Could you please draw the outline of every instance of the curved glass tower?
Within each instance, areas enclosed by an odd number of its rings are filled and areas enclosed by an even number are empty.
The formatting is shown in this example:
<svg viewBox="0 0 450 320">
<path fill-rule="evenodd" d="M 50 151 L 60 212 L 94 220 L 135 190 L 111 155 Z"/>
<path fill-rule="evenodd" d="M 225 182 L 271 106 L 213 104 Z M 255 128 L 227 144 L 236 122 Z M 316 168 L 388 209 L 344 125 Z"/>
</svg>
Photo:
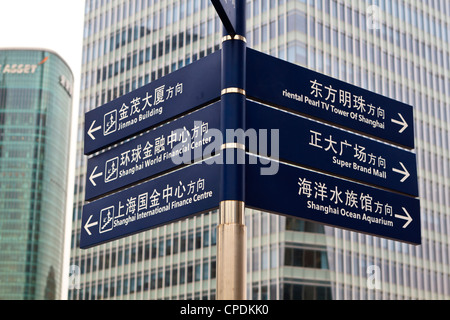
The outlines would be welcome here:
<svg viewBox="0 0 450 320">
<path fill-rule="evenodd" d="M 47 50 L 33 49 L 0 49 L 0 299 L 59 299 L 61 295 L 60 288 L 63 251 L 69 153 L 70 127 L 72 104 L 72 91 L 73 75 L 67 64 L 55 53 Z"/>
</svg>

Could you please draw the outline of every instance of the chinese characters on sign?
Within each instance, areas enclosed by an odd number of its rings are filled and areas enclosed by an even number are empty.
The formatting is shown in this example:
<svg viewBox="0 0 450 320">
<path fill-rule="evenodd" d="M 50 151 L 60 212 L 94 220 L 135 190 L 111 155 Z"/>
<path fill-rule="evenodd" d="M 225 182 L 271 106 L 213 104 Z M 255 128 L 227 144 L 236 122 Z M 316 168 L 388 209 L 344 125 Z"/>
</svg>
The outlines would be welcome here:
<svg viewBox="0 0 450 320">
<path fill-rule="evenodd" d="M 418 195 L 416 160 L 415 154 L 409 151 L 350 132 L 311 120 L 303 117 L 249 101 L 246 102 L 246 128 L 278 130 L 279 134 L 279 145 L 277 158 L 274 157 L 274 150 L 271 150 L 271 158 L 289 162 L 294 164 L 337 175 L 362 182 L 416 196 Z M 256 154 L 258 150 L 249 145 L 249 151 Z"/>
<path fill-rule="evenodd" d="M 245 202 L 248 207 L 291 216 L 420 245 L 420 203 L 418 197 L 416 155 L 408 150 L 414 147 L 412 107 L 338 80 L 247 48 L 247 66 L 245 122 L 246 149 L 250 153 L 245 163 Z M 91 154 L 114 144 L 113 148 L 98 153 L 88 159 L 85 198 L 91 201 L 83 207 L 82 228 L 80 246 L 84 248 L 139 232 L 218 207 L 220 199 L 221 153 L 216 153 L 224 133 L 220 131 L 221 94 L 221 53 L 217 52 L 85 114 L 85 154 Z M 268 164 L 270 174 L 262 174 L 263 166 Z M 231 186 L 239 185 L 243 181 L 230 181 Z"/>
<path fill-rule="evenodd" d="M 217 183 L 219 176 L 219 167 L 214 165 L 207 165 L 203 163 L 199 163 L 162 176 L 89 203 L 83 207 L 82 230 L 81 229 L 80 247 L 85 248 L 138 232 L 144 231 L 154 227 L 212 209 L 218 206 L 219 193 Z"/>
<path fill-rule="evenodd" d="M 377 170 L 386 169 L 386 160 L 384 157 L 375 155 L 372 153 L 368 154 L 365 147 L 356 143 L 353 145 L 346 140 L 339 139 L 334 141 L 331 133 L 327 138 L 323 138 L 321 132 L 310 130 L 311 135 L 309 145 L 337 155 L 343 156 L 344 150 L 350 149 L 354 159 L 361 163 L 366 163 L 378 168 L 373 174 L 386 177 L 386 172 Z M 337 158 L 333 156 L 333 163 L 342 166 L 350 166 L 350 165 L 359 170 L 369 172 L 370 168 L 366 169 L 353 162 L 353 166 L 350 162 L 345 163 Z"/>
<path fill-rule="evenodd" d="M 328 186 L 323 182 L 319 182 L 315 181 L 314 184 L 305 178 L 298 177 L 298 183 L 299 187 L 298 192 L 298 196 L 303 196 L 309 199 L 306 207 L 323 212 L 325 214 L 340 214 L 347 217 L 360 220 L 364 220 L 370 223 L 378 223 L 392 227 L 394 224 L 392 220 L 388 220 L 393 216 L 392 206 L 387 203 L 380 202 L 381 199 L 374 200 L 372 196 L 368 193 L 367 194 L 355 192 L 353 189 L 349 190 L 340 190 L 338 186 Z M 344 205 L 350 209 L 359 210 L 363 214 L 351 212 L 344 208 L 339 208 L 339 205 Z M 373 212 L 379 214 L 379 216 L 373 216 L 369 214 Z M 323 205 L 325 202 L 334 204 L 335 206 L 329 204 Z M 411 221 L 404 225 L 405 228 Z"/>
<path fill-rule="evenodd" d="M 206 105 L 220 97 L 220 50 L 167 75 L 153 82 L 126 94 L 116 99 L 90 111 L 85 114 L 85 126 L 84 153 L 88 155 L 113 144 L 131 137 L 164 122 L 180 116 L 193 109 Z"/>
<path fill-rule="evenodd" d="M 259 175 L 257 166 L 246 166 L 246 203 L 248 207 L 300 218 L 322 223 L 333 226 L 416 244 L 420 244 L 420 203 L 418 199 L 344 180 L 298 167 L 285 164 L 280 164 L 278 175 L 266 176 Z"/>
<path fill-rule="evenodd" d="M 246 126 L 258 129 L 279 129 L 279 154 L 269 156 L 274 162 L 279 160 L 279 170 L 276 175 L 268 176 L 257 175 L 257 170 L 252 166 L 246 166 L 246 205 L 258 209 L 296 217 L 420 245 L 420 202 L 418 196 L 416 157 L 410 150 L 414 148 L 413 111 L 411 106 L 328 76 L 247 48 L 246 91 L 248 98 L 267 105 L 258 104 L 256 108 L 247 100 Z M 250 153 L 257 154 L 255 150 L 249 149 Z M 294 187 L 292 176 L 296 176 Z"/>
<path fill-rule="evenodd" d="M 208 135 L 209 128 L 219 128 L 220 110 L 218 102 L 150 131 L 122 144 L 88 159 L 85 199 L 90 200 L 103 194 L 142 180 L 176 167 L 183 159 L 183 163 L 190 163 L 196 160 L 202 159 L 204 149 L 212 142 L 212 137 Z"/>
<path fill-rule="evenodd" d="M 126 198 L 123 204 L 121 200 L 116 203 L 100 211 L 100 220 L 99 233 L 110 231 L 114 227 L 125 225 L 132 222 L 188 204 L 192 203 L 192 201 L 198 201 L 212 196 L 212 191 L 201 193 L 204 189 L 204 179 L 200 178 L 196 181 L 191 181 L 185 186 L 182 181 L 178 181 L 178 184 L 172 185 L 167 184 L 165 188 L 160 188 L 159 191 L 155 188 L 150 192 L 145 192 Z M 185 193 L 188 197 L 183 200 L 179 200 L 184 197 Z M 114 214 L 115 208 L 117 213 Z"/>
<path fill-rule="evenodd" d="M 317 99 L 317 100 L 312 99 L 307 96 L 304 97 L 306 103 L 312 106 L 318 107 L 342 116 L 356 120 L 370 125 L 375 128 L 378 127 L 384 129 L 385 111 L 382 107 L 367 103 L 364 97 L 360 95 L 355 95 L 348 91 L 341 89 L 333 89 L 332 85 L 328 86 L 318 82 L 317 80 L 310 80 L 311 86 L 311 90 L 310 95 Z M 292 97 L 293 95 L 285 90 L 283 92 L 283 96 Z M 342 107 L 340 108 L 336 107 L 338 103 Z M 337 92 L 339 97 L 338 99 L 336 98 Z M 368 118 L 369 115 L 372 119 Z"/>
<path fill-rule="evenodd" d="M 367 90 L 285 61 L 270 56 L 251 49 L 247 48 L 247 74 L 246 91 L 248 97 L 271 105 L 317 118 L 329 123 L 376 137 L 411 149 L 414 148 L 413 115 L 412 106 L 391 99 Z"/>
</svg>

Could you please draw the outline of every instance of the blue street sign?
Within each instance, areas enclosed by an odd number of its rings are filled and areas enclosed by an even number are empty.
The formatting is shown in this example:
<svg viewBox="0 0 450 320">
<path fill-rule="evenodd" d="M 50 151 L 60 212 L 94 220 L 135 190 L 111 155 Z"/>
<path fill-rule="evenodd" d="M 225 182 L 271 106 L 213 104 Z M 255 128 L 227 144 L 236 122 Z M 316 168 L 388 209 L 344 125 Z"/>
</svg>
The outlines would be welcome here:
<svg viewBox="0 0 450 320">
<path fill-rule="evenodd" d="M 247 72 L 246 87 L 247 97 L 290 110 L 373 136 L 410 148 L 414 148 L 413 115 L 413 107 L 408 105 L 319 73 L 262 53 L 251 49 L 247 49 Z"/>
<path fill-rule="evenodd" d="M 253 102 L 247 100 L 246 111 L 246 127 L 257 130 L 266 129 L 267 131 L 278 130 L 279 147 L 279 159 L 318 170 L 397 191 L 414 196 L 418 196 L 416 157 L 412 152 L 375 140 L 290 113 Z M 252 143 L 249 147 L 249 151 L 256 154 L 258 145 Z M 274 142 L 268 141 L 267 145 L 272 146 Z"/>
<path fill-rule="evenodd" d="M 85 199 L 89 200 L 161 173 L 174 168 L 179 165 L 191 163 L 195 160 L 202 159 L 204 149 L 213 141 L 212 136 L 205 135 L 210 128 L 218 128 L 220 124 L 220 102 L 211 105 L 154 129 L 114 148 L 88 159 L 87 168 Z"/>
<path fill-rule="evenodd" d="M 85 127 L 84 150 L 85 154 L 90 154 L 146 130 L 158 124 L 171 119 L 188 111 L 206 104 L 220 97 L 220 73 L 220 67 L 221 53 L 218 51 L 138 89 L 124 95 L 98 108 L 91 110 L 85 114 Z"/>
<path fill-rule="evenodd" d="M 252 208 L 308 220 L 333 226 L 414 244 L 421 244 L 420 215 L 420 203 L 418 199 L 362 185 L 294 166 L 280 163 L 278 173 L 274 175 L 260 175 L 260 165 L 246 165 L 246 206 Z"/>
<path fill-rule="evenodd" d="M 219 203 L 219 193 L 217 181 L 220 175 L 219 166 L 200 163 L 186 167 L 144 183 L 92 202 L 83 207 L 82 225 L 80 239 L 80 248 L 86 248 L 140 232 L 188 217 L 218 207 Z"/>
<path fill-rule="evenodd" d="M 236 0 L 211 0 L 211 1 L 217 12 L 223 24 L 229 35 L 234 36 L 236 33 L 237 28 L 236 23 L 237 25 L 236 16 Z"/>
</svg>

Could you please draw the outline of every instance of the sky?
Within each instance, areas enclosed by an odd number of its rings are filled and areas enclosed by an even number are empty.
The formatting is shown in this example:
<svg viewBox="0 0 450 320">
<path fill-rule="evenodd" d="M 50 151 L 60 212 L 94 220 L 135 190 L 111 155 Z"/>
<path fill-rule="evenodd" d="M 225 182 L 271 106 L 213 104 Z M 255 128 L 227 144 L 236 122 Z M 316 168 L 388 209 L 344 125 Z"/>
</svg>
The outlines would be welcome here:
<svg viewBox="0 0 450 320">
<path fill-rule="evenodd" d="M 70 66 L 75 76 L 79 77 L 79 73 L 81 62 L 84 10 L 84 0 L 0 0 L 0 47 L 29 47 L 50 49 L 58 53 Z"/>
<path fill-rule="evenodd" d="M 69 263 L 72 205 L 73 207 L 73 185 L 76 151 L 75 147 L 79 100 L 79 89 L 81 66 L 84 14 L 84 6 L 85 0 L 0 0 L 0 48 L 40 48 L 54 51 L 63 58 L 72 70 L 74 77 L 74 85 L 72 120 L 71 151 L 69 167 L 69 179 L 67 188 L 66 229 L 65 254 L 64 268 L 62 278 L 63 286 L 67 286 L 69 278 Z M 63 299 L 67 298 L 67 290 L 63 290 Z"/>
</svg>

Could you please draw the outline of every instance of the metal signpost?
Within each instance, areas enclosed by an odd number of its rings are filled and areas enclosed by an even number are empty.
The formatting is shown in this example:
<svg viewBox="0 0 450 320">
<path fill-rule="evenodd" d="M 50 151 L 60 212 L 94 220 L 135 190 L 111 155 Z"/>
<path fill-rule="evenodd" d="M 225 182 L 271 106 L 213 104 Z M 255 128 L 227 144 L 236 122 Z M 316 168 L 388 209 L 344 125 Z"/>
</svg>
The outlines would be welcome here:
<svg viewBox="0 0 450 320">
<path fill-rule="evenodd" d="M 86 248 L 156 227 L 219 207 L 219 224 L 217 228 L 217 299 L 246 299 L 246 230 L 244 215 L 245 206 L 414 244 L 421 244 L 416 158 L 414 152 L 413 110 L 411 106 L 247 48 L 245 36 L 245 1 L 225 0 L 211 0 L 225 27 L 221 50 L 87 113 L 85 117 L 85 154 L 97 153 L 88 159 L 85 197 L 88 202 L 83 208 L 80 248 Z M 266 149 L 246 141 L 246 128 L 259 132 L 277 132 L 274 136 L 266 136 Z M 221 134 L 220 150 L 214 150 L 212 137 L 204 134 L 213 128 Z M 270 175 L 262 174 L 263 163 L 278 169 Z"/>
</svg>

